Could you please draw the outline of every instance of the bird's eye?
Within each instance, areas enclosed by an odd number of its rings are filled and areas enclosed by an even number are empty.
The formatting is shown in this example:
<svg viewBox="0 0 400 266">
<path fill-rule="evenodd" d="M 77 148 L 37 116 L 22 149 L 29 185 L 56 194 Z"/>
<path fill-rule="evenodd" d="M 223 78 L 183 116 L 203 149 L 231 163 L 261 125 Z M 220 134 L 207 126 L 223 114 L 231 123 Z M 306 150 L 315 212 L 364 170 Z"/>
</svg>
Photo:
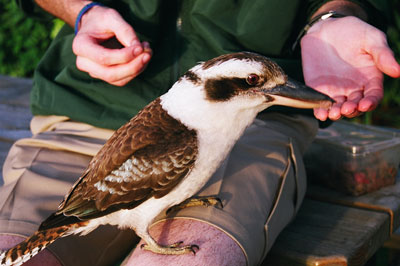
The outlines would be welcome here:
<svg viewBox="0 0 400 266">
<path fill-rule="evenodd" d="M 248 84 L 254 86 L 252 85 L 257 85 L 259 81 L 260 78 L 259 77 L 257 74 L 250 74 L 246 79 L 246 81 Z"/>
</svg>

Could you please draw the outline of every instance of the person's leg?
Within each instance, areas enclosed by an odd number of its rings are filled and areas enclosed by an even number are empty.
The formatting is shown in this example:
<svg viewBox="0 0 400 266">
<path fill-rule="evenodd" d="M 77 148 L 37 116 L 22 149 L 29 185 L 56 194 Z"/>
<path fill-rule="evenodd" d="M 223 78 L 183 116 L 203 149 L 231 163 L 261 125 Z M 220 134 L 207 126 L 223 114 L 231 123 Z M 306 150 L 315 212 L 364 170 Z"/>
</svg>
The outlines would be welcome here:
<svg viewBox="0 0 400 266">
<path fill-rule="evenodd" d="M 156 240 L 169 242 L 186 241 L 201 247 L 196 255 L 180 256 L 161 256 L 137 248 L 127 263 L 132 264 L 146 259 L 149 265 L 157 265 L 161 258 L 161 265 L 168 265 L 166 259 L 171 260 L 174 265 L 193 265 L 195 256 L 200 265 L 222 265 L 223 261 L 235 260 L 242 266 L 244 257 L 250 266 L 259 263 L 271 246 L 277 235 L 292 218 L 300 203 L 304 192 L 304 172 L 299 154 L 315 132 L 302 125 L 302 121 L 291 120 L 287 118 L 275 120 L 275 116 L 265 118 L 268 122 L 259 120 L 247 130 L 245 135 L 235 147 L 231 154 L 199 195 L 217 195 L 224 205 L 223 209 L 216 207 L 191 207 L 159 219 L 152 228 L 152 234 L 160 236 Z M 29 236 L 47 216 L 57 208 L 58 204 L 88 163 L 91 157 L 74 153 L 29 147 L 13 156 L 9 156 L 6 168 L 11 171 L 6 174 L 8 179 L 0 190 L 0 233 Z M 74 236 L 61 239 L 49 246 L 49 250 L 65 265 L 109 265 L 113 262 L 135 243 L 132 230 L 120 231 L 112 227 L 103 227 L 84 237 Z M 57 189 L 50 189 L 54 184 Z M 170 221 L 174 217 L 179 219 Z"/>
<path fill-rule="evenodd" d="M 184 245 L 198 245 L 199 249 L 195 255 L 191 254 L 176 256 L 167 256 L 155 254 L 141 249 L 141 241 L 124 265 L 247 265 L 256 265 L 261 262 L 269 250 L 281 230 L 292 220 L 300 205 L 305 192 L 305 175 L 302 159 L 302 154 L 313 138 L 316 132 L 317 125 L 314 120 L 302 117 L 289 117 L 277 114 L 263 114 L 261 120 L 257 120 L 245 133 L 235 146 L 231 153 L 199 195 L 204 196 L 217 196 L 222 200 L 223 208 L 198 206 L 185 208 L 174 214 L 161 215 L 150 231 L 155 240 L 163 244 L 169 244 L 183 241 Z"/>
<path fill-rule="evenodd" d="M 48 217 L 52 212 L 56 211 L 58 206 L 71 187 L 88 165 L 92 157 L 75 151 L 55 150 L 37 146 L 38 142 L 48 142 L 52 145 L 59 143 L 65 146 L 70 140 L 82 146 L 86 144 L 92 148 L 96 145 L 100 148 L 105 141 L 68 134 L 65 127 L 62 134 L 55 132 L 47 132 L 34 137 L 39 139 L 28 140 L 36 145 L 14 145 L 11 149 L 3 168 L 4 186 L 0 187 L 0 249 L 5 249 L 13 246 L 36 231 L 40 223 Z M 103 226 L 86 236 L 71 236 L 59 239 L 31 260 L 28 265 L 57 265 L 58 261 L 63 265 L 111 265 L 125 256 L 137 243 L 138 239 L 132 230 L 119 230 L 115 227 L 109 226 Z"/>
<path fill-rule="evenodd" d="M 163 221 L 154 225 L 150 231 L 152 235 L 160 244 L 175 243 L 182 241 L 185 245 L 193 243 L 202 247 L 194 254 L 188 254 L 176 256 L 157 255 L 148 251 L 143 250 L 139 247 L 145 242 L 140 242 L 134 252 L 129 258 L 124 265 L 146 266 L 151 265 L 180 265 L 203 266 L 209 265 L 232 266 L 239 266 L 246 265 L 246 258 L 240 246 L 229 236 L 218 228 L 205 222 L 191 219 L 170 219 L 172 220 Z"/>
</svg>

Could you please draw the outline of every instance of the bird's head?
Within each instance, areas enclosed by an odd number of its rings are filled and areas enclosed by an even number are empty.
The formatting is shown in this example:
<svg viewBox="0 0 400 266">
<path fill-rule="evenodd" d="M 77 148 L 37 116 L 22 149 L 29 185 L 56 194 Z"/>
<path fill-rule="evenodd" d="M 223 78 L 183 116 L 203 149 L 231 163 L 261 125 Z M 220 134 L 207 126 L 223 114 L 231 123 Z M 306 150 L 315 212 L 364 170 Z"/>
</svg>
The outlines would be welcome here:
<svg viewBox="0 0 400 266">
<path fill-rule="evenodd" d="M 283 70 L 274 62 L 267 58 L 258 54 L 247 52 L 236 53 L 223 55 L 210 60 L 189 70 L 183 77 L 192 81 L 201 83 L 204 87 L 207 100 L 214 102 L 228 101 L 237 98 L 261 98 L 266 105 L 281 105 L 299 108 L 329 107 L 333 100 L 324 94 L 320 93 L 301 83 L 287 77 Z"/>
<path fill-rule="evenodd" d="M 205 119 L 222 114 L 232 113 L 235 117 L 235 112 L 239 114 L 249 110 L 255 114 L 273 105 L 280 105 L 298 108 L 312 108 L 323 107 L 327 108 L 332 104 L 333 100 L 327 96 L 305 85 L 290 79 L 278 65 L 266 57 L 254 53 L 244 52 L 223 55 L 197 65 L 186 72 L 163 98 L 165 103 L 170 98 L 169 110 L 174 109 L 176 113 L 184 118 L 186 112 L 192 117 L 197 112 Z"/>
</svg>

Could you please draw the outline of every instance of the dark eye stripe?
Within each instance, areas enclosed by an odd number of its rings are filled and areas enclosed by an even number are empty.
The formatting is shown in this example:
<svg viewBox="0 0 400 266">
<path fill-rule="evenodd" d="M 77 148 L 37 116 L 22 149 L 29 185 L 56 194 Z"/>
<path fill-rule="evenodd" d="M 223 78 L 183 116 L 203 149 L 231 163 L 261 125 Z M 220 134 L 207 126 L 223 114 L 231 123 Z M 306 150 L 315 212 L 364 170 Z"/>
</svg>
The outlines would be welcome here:
<svg viewBox="0 0 400 266">
<path fill-rule="evenodd" d="M 253 87 L 246 82 L 246 79 L 240 78 L 223 78 L 219 79 L 210 79 L 206 81 L 205 86 L 206 94 L 208 100 L 213 101 L 222 101 L 227 100 L 232 97 L 239 94 L 241 91 L 245 91 L 252 87 Z"/>
</svg>

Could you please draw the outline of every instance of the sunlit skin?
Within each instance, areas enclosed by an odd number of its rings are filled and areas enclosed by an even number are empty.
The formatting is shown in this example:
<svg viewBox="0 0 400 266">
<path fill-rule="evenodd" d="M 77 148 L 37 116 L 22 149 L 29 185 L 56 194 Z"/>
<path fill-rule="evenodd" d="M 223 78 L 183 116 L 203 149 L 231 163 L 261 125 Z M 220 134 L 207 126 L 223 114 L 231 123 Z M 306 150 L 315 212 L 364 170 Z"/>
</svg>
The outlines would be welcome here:
<svg viewBox="0 0 400 266">
<path fill-rule="evenodd" d="M 149 62 L 152 54 L 149 43 L 145 42 L 140 42 L 134 30 L 115 10 L 99 6 L 95 6 L 82 17 L 78 33 L 73 42 L 73 52 L 77 55 L 76 64 L 81 71 L 88 72 L 90 76 L 103 80 L 113 85 L 120 86 L 125 85 L 143 71 Z M 114 37 L 123 47 L 119 49 L 110 49 L 98 44 Z"/>
<path fill-rule="evenodd" d="M 328 119 L 337 120 L 343 117 L 351 118 L 375 109 L 383 97 L 383 73 L 395 78 L 400 76 L 400 67 L 387 43 L 385 33 L 355 17 L 345 17 L 337 19 L 333 18 L 316 23 L 301 40 L 301 47 L 304 76 L 306 84 L 331 96 L 337 102 L 330 110 L 324 109 L 318 109 L 314 110 L 315 117 L 323 121 Z"/>
</svg>

